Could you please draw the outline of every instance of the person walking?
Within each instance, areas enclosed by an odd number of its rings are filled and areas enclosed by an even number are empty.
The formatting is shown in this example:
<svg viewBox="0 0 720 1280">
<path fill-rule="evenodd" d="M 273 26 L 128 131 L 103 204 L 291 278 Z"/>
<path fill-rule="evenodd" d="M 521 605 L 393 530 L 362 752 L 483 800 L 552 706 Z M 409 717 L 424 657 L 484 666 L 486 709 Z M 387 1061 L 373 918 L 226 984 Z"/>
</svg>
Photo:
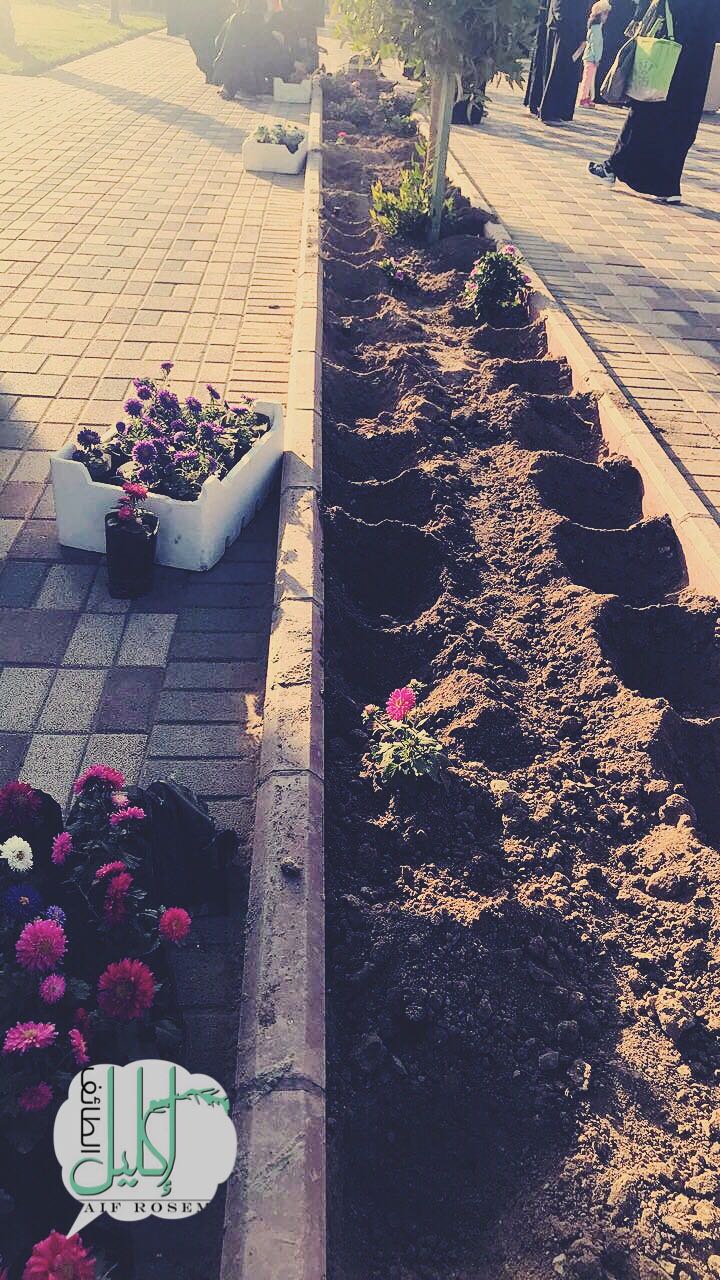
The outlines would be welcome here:
<svg viewBox="0 0 720 1280">
<path fill-rule="evenodd" d="M 549 0 L 548 6 L 542 93 L 539 100 L 537 113 L 543 124 L 550 125 L 571 121 L 574 115 L 580 75 L 579 51 L 583 45 L 586 27 L 586 0 Z"/>
<path fill-rule="evenodd" d="M 538 116 L 545 86 L 545 78 L 548 12 L 548 0 L 541 0 L 531 55 L 531 60 L 524 99 L 524 103 L 534 116 Z"/>
<path fill-rule="evenodd" d="M 720 6 L 717 0 L 670 0 L 675 37 L 682 47 L 666 100 L 661 102 L 633 102 L 612 154 L 608 160 L 588 164 L 592 179 L 611 185 L 618 179 L 638 193 L 653 196 L 667 203 L 681 203 L 680 182 L 687 155 L 696 138 L 702 114 L 716 44 L 720 37 Z M 640 34 L 650 32 L 659 18 L 663 25 L 656 34 L 667 35 L 666 0 L 653 0 L 642 19 Z"/>
<path fill-rule="evenodd" d="M 610 10 L 610 0 L 596 0 L 589 13 L 585 47 L 582 57 L 584 70 L 580 89 L 578 106 L 595 108 L 595 87 L 597 71 L 603 52 L 603 27 L 607 21 Z"/>
</svg>

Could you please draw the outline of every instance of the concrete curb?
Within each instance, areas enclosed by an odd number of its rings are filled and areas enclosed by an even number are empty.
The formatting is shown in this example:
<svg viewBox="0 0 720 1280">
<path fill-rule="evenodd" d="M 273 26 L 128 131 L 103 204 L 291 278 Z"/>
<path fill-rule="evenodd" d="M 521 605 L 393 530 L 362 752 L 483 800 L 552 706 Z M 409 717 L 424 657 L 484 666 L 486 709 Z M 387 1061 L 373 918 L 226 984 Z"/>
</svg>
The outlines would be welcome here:
<svg viewBox="0 0 720 1280">
<path fill-rule="evenodd" d="M 643 483 L 643 511 L 646 516 L 669 514 L 685 558 L 689 585 L 705 595 L 720 596 L 720 527 L 691 485 L 594 352 L 572 319 L 556 300 L 541 275 L 526 261 L 523 265 L 532 282 L 531 310 L 533 315 L 545 323 L 549 355 L 566 358 L 572 372 L 573 387 L 576 391 L 593 394 L 597 402 L 601 428 L 609 449 L 628 457 L 640 473 Z M 487 229 L 488 236 L 501 245 L 513 239 L 473 178 L 453 154 L 451 137 L 451 153 L 448 159 L 448 177 L 468 198 L 475 197 L 496 219 Z"/>
<path fill-rule="evenodd" d="M 311 106 L 300 259 L 291 359 L 274 602 L 265 696 L 263 737 L 259 769 L 237 1061 L 234 1117 L 239 1135 L 239 1159 L 227 1192 L 221 1280 L 323 1280 L 325 1273 L 325 1043 L 322 624 L 323 620 L 322 537 L 319 510 L 321 483 L 322 268 L 319 250 L 320 232 L 322 94 L 316 83 Z"/>
</svg>

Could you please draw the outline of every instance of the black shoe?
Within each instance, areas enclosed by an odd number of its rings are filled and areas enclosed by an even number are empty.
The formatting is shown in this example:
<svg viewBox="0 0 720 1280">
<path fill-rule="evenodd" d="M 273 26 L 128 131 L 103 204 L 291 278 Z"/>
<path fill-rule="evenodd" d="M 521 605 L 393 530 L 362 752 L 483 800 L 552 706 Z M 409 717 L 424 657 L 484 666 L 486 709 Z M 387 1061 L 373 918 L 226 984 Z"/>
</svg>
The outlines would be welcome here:
<svg viewBox="0 0 720 1280">
<path fill-rule="evenodd" d="M 588 168 L 590 175 L 596 179 L 604 182 L 609 185 L 615 184 L 616 176 L 610 169 L 607 162 L 590 162 Z"/>
</svg>

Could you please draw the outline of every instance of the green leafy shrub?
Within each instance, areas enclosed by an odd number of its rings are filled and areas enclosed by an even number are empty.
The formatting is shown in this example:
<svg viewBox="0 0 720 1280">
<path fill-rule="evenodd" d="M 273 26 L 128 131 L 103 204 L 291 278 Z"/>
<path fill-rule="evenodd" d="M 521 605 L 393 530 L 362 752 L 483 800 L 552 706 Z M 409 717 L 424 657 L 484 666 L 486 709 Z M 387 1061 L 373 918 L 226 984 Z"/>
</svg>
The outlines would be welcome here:
<svg viewBox="0 0 720 1280">
<path fill-rule="evenodd" d="M 380 230 L 390 237 L 398 236 L 409 239 L 420 239 L 429 225 L 431 178 L 430 170 L 425 168 L 416 160 L 402 172 L 397 192 L 387 190 L 379 179 L 371 187 L 372 202 L 371 217 Z M 450 194 L 445 200 L 444 217 L 452 216 L 453 198 Z"/>
<path fill-rule="evenodd" d="M 378 105 L 384 120 L 389 129 L 398 136 L 413 137 L 417 135 L 417 125 L 412 115 L 415 105 L 414 100 L 408 95 L 393 93 L 380 94 Z"/>
<path fill-rule="evenodd" d="M 470 273 L 463 295 L 463 304 L 471 310 L 477 320 L 484 321 L 527 305 L 529 278 L 521 268 L 521 256 L 513 244 L 508 244 L 498 251 L 488 252 L 476 262 Z"/>
<path fill-rule="evenodd" d="M 388 698 L 384 710 L 374 705 L 366 706 L 363 712 L 363 721 L 368 727 L 371 739 L 368 758 L 372 768 L 384 783 L 400 777 L 438 779 L 445 759 L 441 743 L 427 731 L 425 718 L 417 705 L 417 696 L 423 687 L 413 679 L 407 686 L 394 690 Z"/>
</svg>

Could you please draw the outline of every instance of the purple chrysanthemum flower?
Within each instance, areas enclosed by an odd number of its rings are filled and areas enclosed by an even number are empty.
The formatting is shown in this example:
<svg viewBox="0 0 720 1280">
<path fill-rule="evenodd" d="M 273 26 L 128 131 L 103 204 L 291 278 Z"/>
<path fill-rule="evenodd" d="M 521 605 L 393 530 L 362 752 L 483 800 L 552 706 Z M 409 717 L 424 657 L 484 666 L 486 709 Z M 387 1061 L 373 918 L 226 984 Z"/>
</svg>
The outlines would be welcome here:
<svg viewBox="0 0 720 1280">
<path fill-rule="evenodd" d="M 167 374 L 169 374 L 175 365 L 172 361 L 166 361 L 161 364 L 161 370 Z"/>
<path fill-rule="evenodd" d="M 188 396 L 185 402 L 186 406 L 193 414 L 198 415 L 202 410 L 202 404 L 195 396 Z"/>
<path fill-rule="evenodd" d="M 124 421 L 121 420 L 115 423 L 115 429 L 118 435 L 124 435 L 127 429 L 126 425 Z"/>
<path fill-rule="evenodd" d="M 190 448 L 191 449 L 180 450 L 175 456 L 175 461 L 179 463 L 193 461 L 197 459 L 199 455 L 198 450 Z"/>
<path fill-rule="evenodd" d="M 45 914 L 45 918 L 53 921 L 62 926 L 66 923 L 66 915 L 62 908 L 58 905 L 53 904 L 46 909 Z"/>
<path fill-rule="evenodd" d="M 171 391 L 164 389 L 158 395 L 158 403 L 165 411 L 176 411 L 179 407 L 179 402 L 177 396 Z"/>
<path fill-rule="evenodd" d="M 215 387 L 211 384 L 206 384 L 208 392 L 213 400 L 220 400 L 221 397 L 220 394 Z"/>
<path fill-rule="evenodd" d="M 101 436 L 96 430 L 89 428 L 84 428 L 78 432 L 77 439 L 78 443 L 84 447 L 90 448 L 101 444 Z"/>
<path fill-rule="evenodd" d="M 157 456 L 157 448 L 154 442 L 147 440 L 141 440 L 134 445 L 132 451 L 132 456 L 133 460 L 141 464 L 150 464 L 156 460 Z"/>
<path fill-rule="evenodd" d="M 130 397 L 125 403 L 124 408 L 129 415 L 137 417 L 141 415 L 142 411 L 142 405 L 139 399 Z"/>
</svg>

